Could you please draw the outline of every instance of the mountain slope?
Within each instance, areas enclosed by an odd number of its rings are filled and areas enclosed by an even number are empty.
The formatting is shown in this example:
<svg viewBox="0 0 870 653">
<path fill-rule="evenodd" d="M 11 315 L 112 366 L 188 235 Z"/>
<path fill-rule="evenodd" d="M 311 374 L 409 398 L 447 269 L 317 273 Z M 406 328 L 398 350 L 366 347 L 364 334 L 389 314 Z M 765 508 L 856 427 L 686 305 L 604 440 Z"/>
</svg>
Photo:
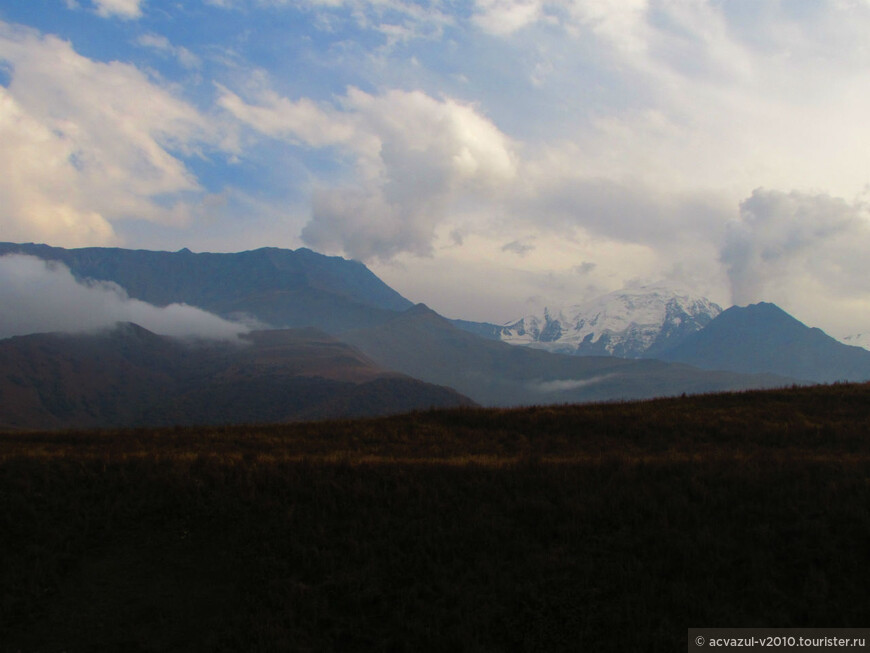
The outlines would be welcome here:
<svg viewBox="0 0 870 653">
<path fill-rule="evenodd" d="M 77 278 L 115 282 L 124 288 L 131 297 L 160 306 L 172 303 L 186 303 L 230 318 L 244 313 L 274 327 L 297 327 L 314 326 L 333 333 L 352 327 L 379 323 L 412 304 L 384 283 L 361 263 L 318 254 L 308 249 L 291 250 L 268 248 L 236 253 L 193 253 L 188 250 L 165 252 L 111 248 L 66 249 L 32 244 L 0 243 L 0 254 L 19 253 L 65 263 Z"/>
<path fill-rule="evenodd" d="M 253 332 L 241 344 L 211 343 L 188 343 L 157 335 L 128 322 L 101 334 L 37 334 L 0 340 L 0 428 L 67 428 L 279 422 L 302 419 L 378 415 L 437 407 L 468 405 L 473 403 L 449 388 L 437 387 L 381 368 L 365 355 L 315 329 Z"/>
<path fill-rule="evenodd" d="M 454 327 L 451 323 L 423 305 L 418 305 L 380 326 L 346 332 L 340 338 L 357 347 L 381 365 L 429 382 L 452 387 L 481 404 L 493 406 L 525 405 L 637 398 L 783 385 L 791 380 L 770 375 L 752 376 L 730 373 L 712 373 L 687 366 L 670 364 L 655 360 L 629 360 L 612 357 L 582 357 L 561 355 L 484 339 Z"/>
<path fill-rule="evenodd" d="M 870 332 L 863 332 L 846 336 L 840 339 L 841 343 L 851 346 L 855 346 L 870 350 Z"/>
<path fill-rule="evenodd" d="M 581 355 L 609 355 L 627 358 L 654 357 L 708 324 L 722 309 L 705 298 L 679 293 L 661 286 L 647 286 L 636 289 L 613 292 L 586 303 L 559 310 L 546 310 L 540 315 L 531 315 L 506 325 L 501 329 L 500 338 L 506 343 L 531 346 L 553 352 Z"/>
<path fill-rule="evenodd" d="M 732 307 L 722 313 L 704 329 L 688 337 L 681 343 L 661 356 L 664 360 L 686 363 L 707 369 L 717 369 L 751 373 L 767 372 L 818 382 L 849 380 L 857 381 L 870 379 L 870 351 L 840 343 L 819 329 L 808 327 L 772 303 L 760 303 L 744 307 Z"/>
</svg>

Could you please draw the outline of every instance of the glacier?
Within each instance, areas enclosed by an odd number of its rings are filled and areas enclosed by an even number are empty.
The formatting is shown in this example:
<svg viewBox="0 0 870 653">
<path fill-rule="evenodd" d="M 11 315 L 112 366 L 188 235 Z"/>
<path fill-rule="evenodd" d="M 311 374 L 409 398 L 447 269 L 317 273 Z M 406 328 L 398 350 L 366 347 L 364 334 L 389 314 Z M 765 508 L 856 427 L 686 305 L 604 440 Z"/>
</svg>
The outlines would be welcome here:
<svg viewBox="0 0 870 653">
<path fill-rule="evenodd" d="M 544 308 L 542 313 L 528 315 L 500 327 L 499 338 L 506 343 L 537 348 L 557 353 L 580 355 L 601 355 L 628 358 L 646 358 L 653 357 L 675 345 L 689 334 L 701 329 L 723 311 L 719 305 L 701 296 L 675 290 L 662 285 L 651 285 L 615 291 L 584 303 L 561 308 Z"/>
</svg>

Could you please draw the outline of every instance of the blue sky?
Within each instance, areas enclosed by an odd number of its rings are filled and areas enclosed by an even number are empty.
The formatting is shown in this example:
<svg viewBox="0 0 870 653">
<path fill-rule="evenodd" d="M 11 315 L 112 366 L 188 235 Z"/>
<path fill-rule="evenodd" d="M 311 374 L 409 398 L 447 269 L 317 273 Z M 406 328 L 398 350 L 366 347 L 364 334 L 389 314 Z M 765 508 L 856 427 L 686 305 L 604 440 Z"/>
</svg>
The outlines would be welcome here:
<svg viewBox="0 0 870 653">
<path fill-rule="evenodd" d="M 116 246 L 227 252 L 264 246 L 300 247 L 362 260 L 398 291 L 451 317 L 507 322 L 542 306 L 578 303 L 624 286 L 664 283 L 709 297 L 723 305 L 772 300 L 802 320 L 839 336 L 870 330 L 870 277 L 865 252 L 870 251 L 870 45 L 870 3 L 866 0 L 488 0 L 409 2 L 401 0 L 0 0 L 0 239 L 68 246 Z"/>
</svg>

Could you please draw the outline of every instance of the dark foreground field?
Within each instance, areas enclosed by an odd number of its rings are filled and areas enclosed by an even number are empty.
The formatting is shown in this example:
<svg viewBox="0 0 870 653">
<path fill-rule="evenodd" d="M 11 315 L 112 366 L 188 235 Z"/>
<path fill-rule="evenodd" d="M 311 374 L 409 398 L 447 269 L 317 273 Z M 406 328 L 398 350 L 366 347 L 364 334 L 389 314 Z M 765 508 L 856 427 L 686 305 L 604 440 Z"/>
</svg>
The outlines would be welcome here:
<svg viewBox="0 0 870 653">
<path fill-rule="evenodd" d="M 770 392 L 696 397 L 640 403 L 495 411 L 466 409 L 372 420 L 245 428 L 0 435 L 0 648 L 5 651 L 600 651 L 683 650 L 688 626 L 866 627 L 870 608 L 870 386 L 844 385 Z"/>
</svg>

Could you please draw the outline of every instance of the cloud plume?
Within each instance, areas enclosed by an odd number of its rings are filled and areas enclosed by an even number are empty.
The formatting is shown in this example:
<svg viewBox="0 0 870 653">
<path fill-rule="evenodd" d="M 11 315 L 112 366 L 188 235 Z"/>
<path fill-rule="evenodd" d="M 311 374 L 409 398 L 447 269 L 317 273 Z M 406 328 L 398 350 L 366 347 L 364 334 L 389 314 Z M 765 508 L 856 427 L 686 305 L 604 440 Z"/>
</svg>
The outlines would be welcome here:
<svg viewBox="0 0 870 653">
<path fill-rule="evenodd" d="M 857 289 L 863 286 L 863 274 L 858 274 L 862 267 L 854 255 L 865 250 L 870 241 L 866 218 L 868 208 L 862 203 L 852 203 L 824 194 L 786 193 L 774 190 L 758 189 L 740 204 L 739 218 L 729 223 L 721 256 L 730 280 L 733 300 L 736 304 L 745 304 L 769 298 L 776 288 L 792 285 L 798 278 L 812 276 L 831 289 L 855 284 Z M 829 265 L 833 261 L 837 261 L 836 270 Z"/>
<path fill-rule="evenodd" d="M 179 304 L 158 307 L 139 300 L 129 298 L 124 290 L 116 284 L 108 282 L 79 283 L 65 265 L 23 255 L 7 255 L 0 258 L 0 303 L 3 307 L 0 317 L 0 338 L 43 332 L 89 332 L 112 326 L 118 322 L 133 322 L 153 332 L 168 336 L 231 340 L 249 330 L 246 326 L 226 320 L 195 307 Z"/>
</svg>

